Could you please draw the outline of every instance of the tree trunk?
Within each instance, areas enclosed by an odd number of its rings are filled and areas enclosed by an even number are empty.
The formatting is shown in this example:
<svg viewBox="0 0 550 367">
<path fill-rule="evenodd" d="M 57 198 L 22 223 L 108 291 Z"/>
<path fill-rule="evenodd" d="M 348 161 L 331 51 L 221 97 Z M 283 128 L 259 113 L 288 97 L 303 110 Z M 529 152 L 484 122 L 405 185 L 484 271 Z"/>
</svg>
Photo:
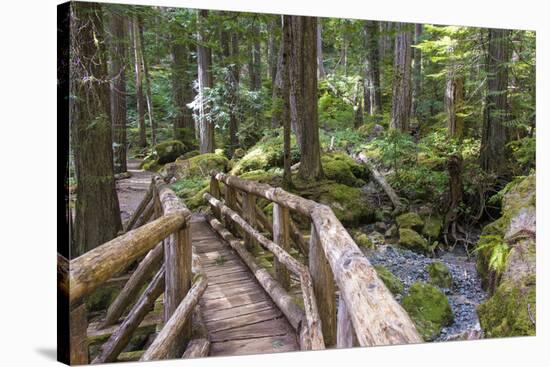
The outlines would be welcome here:
<svg viewBox="0 0 550 367">
<path fill-rule="evenodd" d="M 413 52 L 413 80 L 412 101 L 412 105 L 411 116 L 415 117 L 418 121 L 420 120 L 419 105 L 419 98 L 421 93 L 422 81 L 422 55 L 420 49 L 414 47 Z M 423 24 L 415 24 L 414 43 L 418 45 L 422 36 L 423 30 Z"/>
<path fill-rule="evenodd" d="M 182 141 L 194 136 L 194 121 L 190 110 L 186 105 L 193 100 L 192 91 L 192 86 L 187 75 L 188 57 L 188 47 L 184 44 L 173 42 L 171 49 L 172 59 L 172 81 L 173 99 L 177 112 L 174 119 L 173 128 L 174 139 Z"/>
<path fill-rule="evenodd" d="M 139 36 L 141 63 L 142 63 L 145 82 L 145 95 L 146 99 L 147 111 L 151 128 L 151 135 L 152 143 L 154 146 L 157 142 L 156 134 L 157 136 L 157 125 L 154 119 L 153 111 L 152 98 L 150 78 L 148 64 L 144 53 L 145 45 L 144 47 L 143 25 L 141 21 L 139 24 Z"/>
<path fill-rule="evenodd" d="M 317 68 L 318 66 L 317 73 L 318 79 L 321 80 L 325 78 L 326 74 L 323 63 L 322 41 L 322 23 L 321 18 L 318 18 L 317 21 Z"/>
<path fill-rule="evenodd" d="M 284 35 L 282 35 L 278 51 L 277 62 L 277 69 L 272 90 L 272 119 L 271 123 L 273 128 L 278 128 L 284 124 L 282 120 L 283 119 L 282 115 L 284 106 L 283 95 L 284 94 L 283 87 L 283 82 L 285 70 L 283 64 Z"/>
<path fill-rule="evenodd" d="M 147 146 L 145 119 L 145 98 L 144 98 L 142 82 L 143 81 L 141 59 L 141 45 L 139 41 L 139 23 L 140 21 L 138 16 L 134 16 L 132 23 L 132 36 L 134 56 L 135 78 L 135 83 L 137 107 L 139 132 L 139 146 L 143 148 Z"/>
<path fill-rule="evenodd" d="M 283 18 L 283 30 L 281 50 L 281 63 L 280 72 L 282 76 L 282 91 L 281 95 L 283 100 L 281 117 L 283 122 L 283 158 L 284 162 L 283 181 L 283 187 L 289 189 L 292 185 L 290 154 L 291 134 L 291 106 L 290 93 L 291 55 L 292 51 L 291 26 L 291 17 L 285 15 Z"/>
<path fill-rule="evenodd" d="M 198 17 L 198 38 L 197 51 L 198 69 L 199 91 L 199 110 L 200 150 L 201 154 L 214 152 L 214 124 L 210 116 L 210 103 L 206 101 L 205 93 L 205 89 L 213 87 L 213 81 L 211 68 L 212 60 L 212 50 L 204 45 L 207 41 L 207 33 L 205 23 L 208 14 L 208 10 L 200 10 Z"/>
<path fill-rule="evenodd" d="M 399 24 L 396 39 L 394 59 L 394 70 L 392 94 L 392 108 L 390 128 L 399 130 L 405 132 L 409 130 L 411 107 L 411 34 L 406 24 Z"/>
<path fill-rule="evenodd" d="M 489 29 L 488 50 L 486 67 L 487 77 L 487 91 L 485 101 L 484 116 L 480 156 L 481 166 L 485 171 L 500 174 L 504 172 L 505 158 L 505 147 L 506 141 L 505 128 L 503 124 L 506 121 L 507 105 L 508 70 L 507 65 L 510 57 L 509 46 L 509 30 L 499 29 Z"/>
<path fill-rule="evenodd" d="M 75 217 L 75 247 L 69 258 L 74 258 L 114 238 L 122 227 L 118 199 L 115 186 L 111 128 L 111 113 L 109 89 L 102 12 L 99 5 L 90 3 L 73 3 L 71 7 L 71 42 L 70 77 L 70 107 L 72 143 L 77 183 Z"/>
<path fill-rule="evenodd" d="M 253 38 L 252 44 L 250 44 L 249 55 L 249 65 L 250 87 L 250 91 L 257 91 L 261 89 L 261 55 L 260 30 L 258 24 L 258 20 L 254 19 L 251 27 L 250 32 Z"/>
<path fill-rule="evenodd" d="M 230 33 L 223 29 L 220 35 L 220 42 L 224 59 L 223 63 L 228 67 L 227 83 L 228 91 L 229 127 L 230 143 L 228 148 L 231 156 L 239 144 L 237 135 L 238 125 L 237 111 L 238 105 L 239 70 L 237 63 L 238 53 L 238 37 L 236 33 Z"/>
<path fill-rule="evenodd" d="M 379 27 L 378 22 L 372 21 L 367 21 L 365 26 L 366 42 L 366 47 L 367 51 L 366 60 L 367 67 L 366 71 L 368 83 L 370 101 L 369 106 L 370 108 L 368 112 L 371 116 L 373 115 L 382 114 L 382 110 L 380 86 L 380 69 L 379 62 L 380 58 L 379 53 Z"/>
<path fill-rule="evenodd" d="M 320 158 L 320 147 L 318 125 L 317 80 L 317 44 L 316 39 L 317 17 L 291 16 L 291 35 L 290 82 L 290 99 L 292 120 L 295 125 L 295 130 L 301 153 L 299 176 L 306 180 L 315 180 L 321 178 L 323 174 Z"/>
<path fill-rule="evenodd" d="M 272 91 L 275 87 L 275 82 L 278 66 L 279 54 L 277 46 L 277 39 L 278 29 L 280 29 L 280 25 L 278 21 L 279 17 L 273 16 L 270 20 L 268 24 L 268 44 L 267 48 L 268 56 L 268 75 L 271 79 Z"/>
<path fill-rule="evenodd" d="M 111 87 L 110 91 L 111 103 L 111 116 L 112 120 L 114 168 L 114 173 L 122 173 L 127 171 L 127 155 L 126 148 L 127 142 L 126 133 L 127 115 L 126 92 L 126 73 L 125 71 L 127 50 L 126 45 L 126 34 L 124 17 L 114 11 L 111 16 L 110 23 L 111 42 L 110 43 L 111 53 L 111 71 L 110 75 L 111 79 Z"/>
<path fill-rule="evenodd" d="M 461 137 L 463 133 L 464 125 L 463 119 L 460 115 L 464 100 L 464 77 L 460 75 L 456 75 L 456 71 L 452 69 L 448 73 L 447 77 L 444 103 L 447 116 L 447 127 L 449 136 L 454 137 Z"/>
</svg>

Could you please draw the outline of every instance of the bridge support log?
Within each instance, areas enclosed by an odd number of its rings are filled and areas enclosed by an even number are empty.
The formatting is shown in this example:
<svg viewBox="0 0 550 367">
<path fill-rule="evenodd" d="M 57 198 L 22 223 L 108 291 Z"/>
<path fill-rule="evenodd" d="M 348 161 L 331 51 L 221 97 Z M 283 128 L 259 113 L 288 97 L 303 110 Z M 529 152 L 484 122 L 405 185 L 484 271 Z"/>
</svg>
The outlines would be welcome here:
<svg viewBox="0 0 550 367">
<path fill-rule="evenodd" d="M 163 293 L 165 282 L 165 278 L 164 265 L 156 274 L 138 301 L 130 311 L 125 319 L 118 329 L 114 332 L 106 343 L 102 346 L 100 354 L 93 360 L 93 364 L 112 362 L 116 361 L 117 357 L 123 350 L 131 339 L 133 333 L 138 327 L 141 322 L 150 311 L 155 301 Z"/>
<path fill-rule="evenodd" d="M 337 348 L 349 348 L 357 345 L 357 341 L 355 335 L 349 312 L 344 302 L 341 298 L 338 305 L 337 324 Z"/>
<path fill-rule="evenodd" d="M 174 350 L 178 349 L 178 344 L 182 344 L 180 338 L 185 331 L 190 320 L 189 320 L 194 308 L 207 287 L 207 278 L 200 275 L 173 313 L 151 345 L 143 355 L 139 361 L 147 361 L 174 358 L 172 355 Z M 181 356 L 183 351 L 177 355 Z"/>
<path fill-rule="evenodd" d="M 317 230 L 312 225 L 311 232 L 309 254 L 309 270 L 311 274 L 313 282 L 313 287 L 318 305 L 319 315 L 321 320 L 324 339 L 326 346 L 332 346 L 336 344 L 336 316 L 335 287 L 333 273 L 323 251 Z"/>
<path fill-rule="evenodd" d="M 290 249 L 290 241 L 289 234 L 290 230 L 289 219 L 289 210 L 277 204 L 274 204 L 273 211 L 273 241 L 277 244 L 284 250 L 288 252 Z M 287 290 L 290 288 L 290 277 L 288 271 L 284 265 L 275 257 L 274 260 L 274 268 L 277 281 Z"/>
<path fill-rule="evenodd" d="M 77 365 L 88 364 L 89 359 L 88 354 L 87 327 L 87 317 L 85 304 L 81 304 L 70 311 L 70 323 L 69 327 L 70 339 L 70 365 Z"/>
<path fill-rule="evenodd" d="M 246 221 L 256 228 L 256 196 L 252 194 L 248 193 L 243 193 L 242 206 L 243 215 Z M 255 239 L 249 233 L 245 232 L 244 237 L 245 246 L 247 250 L 253 252 L 257 251 L 257 245 Z"/>
<path fill-rule="evenodd" d="M 108 308 L 105 319 L 100 328 L 104 328 L 117 322 L 124 312 L 132 302 L 134 302 L 143 286 L 148 280 L 152 278 L 162 263 L 164 250 L 162 241 L 152 250 L 146 255 L 132 274 L 115 300 Z"/>
</svg>

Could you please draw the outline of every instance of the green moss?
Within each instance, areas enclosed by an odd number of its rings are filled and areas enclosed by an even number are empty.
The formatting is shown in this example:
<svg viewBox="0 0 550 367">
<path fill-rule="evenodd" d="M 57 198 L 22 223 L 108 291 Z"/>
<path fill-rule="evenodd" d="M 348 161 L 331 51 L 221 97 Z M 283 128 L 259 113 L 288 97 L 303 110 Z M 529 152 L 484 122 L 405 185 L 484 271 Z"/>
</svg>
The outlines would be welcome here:
<svg viewBox="0 0 550 367">
<path fill-rule="evenodd" d="M 477 310 L 481 326 L 487 337 L 531 336 L 536 334 L 536 328 L 533 322 L 536 316 L 536 287 L 535 274 L 525 277 L 520 282 L 504 281 L 497 288 L 493 296 L 487 301 L 479 306 Z"/>
<path fill-rule="evenodd" d="M 373 220 L 374 214 L 372 210 L 364 198 L 361 189 L 348 186 L 343 184 L 328 182 L 319 187 L 320 191 L 318 201 L 331 207 L 338 219 L 345 224 L 355 224 L 369 222 Z"/>
<path fill-rule="evenodd" d="M 182 160 L 186 160 L 193 157 L 200 155 L 200 152 L 197 150 L 192 150 L 190 151 L 185 153 L 176 160 L 177 161 Z"/>
<path fill-rule="evenodd" d="M 275 178 L 280 176 L 279 172 L 272 170 L 268 171 L 262 170 L 253 170 L 255 171 L 250 171 L 242 174 L 240 177 L 244 179 L 256 181 L 262 183 L 272 184 Z"/>
<path fill-rule="evenodd" d="M 176 177 L 177 179 L 186 178 L 197 176 L 204 177 L 209 176 L 212 171 L 219 171 L 223 172 L 226 170 L 228 163 L 228 159 L 222 156 L 212 153 L 207 153 L 205 154 L 197 155 L 185 160 L 178 160 L 174 163 L 170 163 L 164 166 L 161 173 L 167 177 Z"/>
<path fill-rule="evenodd" d="M 106 287 L 101 287 L 93 292 L 87 297 L 86 302 L 86 308 L 87 312 L 96 312 L 106 310 L 109 306 L 116 298 L 120 292 L 120 288 L 112 286 L 108 286 Z"/>
<path fill-rule="evenodd" d="M 238 159 L 239 159 L 243 158 L 246 153 L 244 149 L 240 148 L 235 149 L 235 150 L 233 154 L 233 158 Z"/>
<path fill-rule="evenodd" d="M 153 149 L 158 155 L 157 161 L 160 165 L 175 161 L 177 158 L 185 152 L 185 145 L 181 141 L 175 140 L 169 140 L 156 145 Z"/>
<path fill-rule="evenodd" d="M 410 288 L 408 294 L 403 299 L 402 304 L 403 308 L 407 311 L 412 320 L 415 324 L 418 331 L 426 341 L 434 340 L 439 334 L 444 326 L 450 325 L 453 321 L 454 317 L 447 298 L 439 289 L 431 285 L 421 282 L 415 282 Z"/>
<path fill-rule="evenodd" d="M 415 231 L 409 228 L 399 228 L 399 244 L 409 249 L 422 252 L 426 252 L 429 251 L 428 242 L 419 234 Z"/>
<path fill-rule="evenodd" d="M 324 173 L 328 179 L 350 186 L 360 186 L 363 181 L 362 178 L 367 178 L 366 168 L 363 166 L 355 162 L 350 156 L 345 153 L 337 152 L 339 153 L 326 154 L 321 157 L 321 161 Z"/>
<path fill-rule="evenodd" d="M 374 244 L 368 236 L 364 233 L 361 233 L 356 236 L 355 237 L 355 241 L 358 246 L 366 248 L 375 248 L 375 246 Z"/>
<path fill-rule="evenodd" d="M 443 221 L 440 216 L 430 216 L 424 218 L 424 225 L 422 229 L 422 234 L 429 239 L 436 239 L 439 237 L 442 227 Z"/>
<path fill-rule="evenodd" d="M 421 231 L 424 225 L 424 221 L 422 219 L 418 214 L 413 212 L 409 212 L 401 215 L 396 218 L 396 221 L 400 229 L 401 228 L 408 228 L 413 229 L 417 231 Z"/>
<path fill-rule="evenodd" d="M 237 162 L 233 166 L 231 170 L 231 174 L 236 175 L 240 175 L 243 173 L 256 170 L 267 170 L 270 168 L 283 166 L 283 142 L 282 133 L 277 136 L 267 136 L 263 138 L 255 145 Z M 291 142 L 291 161 L 296 161 L 299 156 L 299 152 L 295 142 L 294 137 Z"/>
<path fill-rule="evenodd" d="M 385 267 L 381 265 L 375 265 L 374 267 L 377 273 L 380 278 L 384 283 L 389 290 L 395 295 L 402 294 L 404 289 L 403 282 L 392 273 Z"/>
<path fill-rule="evenodd" d="M 427 266 L 427 270 L 429 275 L 429 282 L 432 284 L 437 286 L 441 288 L 452 288 L 452 275 L 450 271 L 446 265 L 438 261 L 436 261 L 431 263 Z"/>
</svg>

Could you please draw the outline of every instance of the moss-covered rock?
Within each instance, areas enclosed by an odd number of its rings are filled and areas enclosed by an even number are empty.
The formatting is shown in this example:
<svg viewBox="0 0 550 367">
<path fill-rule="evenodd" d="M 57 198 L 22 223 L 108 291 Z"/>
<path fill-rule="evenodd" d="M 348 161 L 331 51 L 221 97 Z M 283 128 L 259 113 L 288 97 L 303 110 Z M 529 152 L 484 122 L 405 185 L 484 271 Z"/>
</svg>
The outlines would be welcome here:
<svg viewBox="0 0 550 367">
<path fill-rule="evenodd" d="M 177 161 L 181 161 L 186 160 L 193 157 L 200 155 L 200 152 L 197 150 L 191 150 L 191 151 L 184 153 L 182 156 L 178 157 Z"/>
<path fill-rule="evenodd" d="M 256 181 L 262 183 L 273 185 L 276 178 L 281 177 L 281 173 L 274 170 L 264 171 L 266 170 L 253 170 L 255 171 L 250 171 L 243 174 L 239 176 L 244 179 Z"/>
<path fill-rule="evenodd" d="M 398 236 L 399 234 L 399 232 L 397 226 L 394 224 L 392 224 L 385 233 L 385 237 L 390 238 L 394 238 Z"/>
<path fill-rule="evenodd" d="M 368 248 L 374 248 L 375 246 L 367 234 L 363 233 L 360 233 L 355 236 L 354 237 L 356 244 L 361 247 Z"/>
<path fill-rule="evenodd" d="M 157 153 L 158 158 L 157 159 L 158 164 L 162 165 L 168 163 L 175 161 L 178 157 L 185 153 L 185 145 L 181 141 L 175 140 L 170 140 L 158 144 L 154 146 L 153 150 Z"/>
<path fill-rule="evenodd" d="M 321 161 L 324 174 L 329 179 L 350 186 L 360 186 L 368 176 L 366 168 L 353 160 L 347 153 L 338 152 L 336 153 L 326 154 L 321 157 Z"/>
<path fill-rule="evenodd" d="M 402 294 L 404 289 L 403 282 L 392 273 L 385 267 L 381 265 L 375 265 L 374 267 L 377 273 L 380 278 L 384 283 L 389 290 L 395 295 Z"/>
<path fill-rule="evenodd" d="M 425 252 L 429 251 L 428 242 L 422 236 L 412 229 L 408 228 L 399 228 L 399 244 L 411 250 L 419 252 Z"/>
<path fill-rule="evenodd" d="M 477 311 L 482 329 L 487 337 L 531 336 L 536 334 L 535 320 L 536 314 L 536 283 L 535 276 L 534 275 L 523 278 L 521 282 L 503 281 L 497 288 L 493 296 L 486 302 L 478 306 Z"/>
<path fill-rule="evenodd" d="M 176 162 L 165 165 L 161 172 L 164 176 L 169 178 L 174 177 L 177 179 L 199 176 L 208 176 L 213 171 L 225 171 L 228 164 L 228 159 L 222 156 L 212 153 L 206 153 L 183 160 L 177 160 Z"/>
<path fill-rule="evenodd" d="M 402 299 L 402 306 L 408 313 L 422 337 L 427 341 L 432 341 L 438 336 L 444 326 L 448 326 L 453 322 L 454 316 L 447 298 L 444 293 L 434 286 L 421 282 L 415 282 L 410 288 L 408 294 Z"/>
<path fill-rule="evenodd" d="M 433 215 L 424 218 L 424 225 L 422 229 L 422 234 L 427 238 L 433 240 L 438 238 L 440 234 L 442 227 L 443 221 L 441 217 Z"/>
<path fill-rule="evenodd" d="M 283 139 L 282 134 L 275 136 L 267 136 L 263 138 L 255 145 L 249 149 L 245 155 L 237 162 L 233 166 L 231 170 L 231 174 L 236 175 L 240 175 L 243 173 L 256 170 L 267 170 L 270 168 L 283 166 Z M 291 144 L 291 160 L 293 164 L 299 160 L 299 151 L 293 138 Z"/>
<path fill-rule="evenodd" d="M 244 149 L 240 148 L 238 148 L 234 151 L 232 159 L 239 159 L 243 158 L 246 153 Z"/>
<path fill-rule="evenodd" d="M 399 215 L 396 219 L 397 225 L 398 223 L 399 228 L 408 228 L 413 229 L 416 231 L 421 231 L 424 225 L 424 221 L 422 219 L 419 214 L 412 212 L 411 212 Z"/>
<path fill-rule="evenodd" d="M 317 201 L 330 206 L 339 220 L 345 224 L 355 224 L 369 222 L 373 220 L 374 215 L 372 210 L 363 196 L 363 194 L 360 188 L 351 187 L 343 184 L 327 182 L 327 183 L 320 186 L 321 191 Z"/>
<path fill-rule="evenodd" d="M 427 269 L 429 276 L 429 282 L 432 284 L 437 286 L 441 288 L 451 288 L 453 280 L 452 275 L 450 271 L 446 265 L 438 261 L 428 264 Z"/>
</svg>

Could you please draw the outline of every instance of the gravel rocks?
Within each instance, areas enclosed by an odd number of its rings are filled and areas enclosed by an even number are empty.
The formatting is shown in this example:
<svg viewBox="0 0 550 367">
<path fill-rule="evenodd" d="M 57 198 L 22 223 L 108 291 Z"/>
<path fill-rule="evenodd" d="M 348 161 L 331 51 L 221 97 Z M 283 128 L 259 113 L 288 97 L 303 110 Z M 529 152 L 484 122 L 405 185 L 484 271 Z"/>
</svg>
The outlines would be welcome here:
<svg viewBox="0 0 550 367">
<path fill-rule="evenodd" d="M 464 256 L 448 252 L 435 259 L 408 250 L 393 246 L 385 245 L 375 250 L 369 249 L 363 250 L 373 265 L 383 265 L 402 281 L 405 289 L 404 294 L 407 294 L 409 288 L 416 281 L 428 282 L 428 276 L 427 265 L 435 261 L 441 261 L 448 267 L 452 275 L 453 281 L 451 289 L 441 289 L 447 296 L 455 317 L 453 324 L 443 329 L 435 341 L 442 341 L 451 339 L 467 331 L 480 329 L 475 307 L 485 300 L 487 294 L 481 289 L 481 284 L 476 272 L 474 259 L 469 260 Z M 396 299 L 400 302 L 402 297 L 397 294 Z"/>
</svg>

